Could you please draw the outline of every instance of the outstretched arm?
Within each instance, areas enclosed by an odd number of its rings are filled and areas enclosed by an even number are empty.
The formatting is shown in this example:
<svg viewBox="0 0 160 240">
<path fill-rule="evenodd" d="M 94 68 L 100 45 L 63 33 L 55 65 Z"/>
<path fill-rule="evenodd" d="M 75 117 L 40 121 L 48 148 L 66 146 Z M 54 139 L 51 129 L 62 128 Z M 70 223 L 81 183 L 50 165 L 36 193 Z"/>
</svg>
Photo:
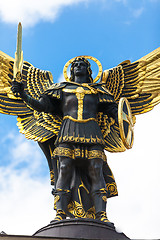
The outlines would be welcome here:
<svg viewBox="0 0 160 240">
<path fill-rule="evenodd" d="M 43 97 L 38 100 L 35 99 L 29 95 L 25 92 L 23 83 L 21 82 L 13 81 L 12 84 L 12 88 L 11 88 L 13 93 L 15 94 L 19 93 L 20 96 L 24 102 L 35 110 L 39 112 L 47 112 L 52 111 L 54 110 L 50 108 L 52 107 L 47 100 L 47 98 Z"/>
</svg>

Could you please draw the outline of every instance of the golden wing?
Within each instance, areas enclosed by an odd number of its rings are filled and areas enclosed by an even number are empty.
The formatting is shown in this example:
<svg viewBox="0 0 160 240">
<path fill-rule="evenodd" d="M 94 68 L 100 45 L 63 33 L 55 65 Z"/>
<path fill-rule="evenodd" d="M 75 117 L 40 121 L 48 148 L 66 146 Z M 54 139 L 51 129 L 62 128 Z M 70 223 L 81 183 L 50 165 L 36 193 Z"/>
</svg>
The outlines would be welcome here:
<svg viewBox="0 0 160 240">
<path fill-rule="evenodd" d="M 32 111 L 28 108 L 26 106 L 20 98 L 16 98 L 13 94 L 11 90 L 11 85 L 13 77 L 13 69 L 14 59 L 9 56 L 6 54 L 0 51 L 0 113 L 15 115 L 22 115 L 31 114 Z"/>
<path fill-rule="evenodd" d="M 116 67 L 112 69 L 104 71 L 101 81 L 103 82 L 108 89 L 114 96 L 117 103 L 121 97 L 126 97 L 130 104 L 133 115 L 141 114 L 150 111 L 156 105 L 160 102 L 160 47 L 152 52 L 138 60 L 132 63 L 128 60 L 121 63 Z"/>
<path fill-rule="evenodd" d="M 50 114 L 44 113 L 39 113 L 23 102 L 19 97 L 15 97 L 11 90 L 11 85 L 13 77 L 13 69 L 14 59 L 4 53 L 0 51 L 0 113 L 15 115 L 17 115 L 18 126 L 21 133 L 25 134 L 26 138 L 34 140 L 40 142 L 44 142 L 58 134 L 60 127 L 61 123 L 61 119 L 57 117 Z M 22 80 L 24 84 L 25 91 L 34 98 L 37 99 L 41 96 L 46 89 L 53 84 L 53 79 L 51 73 L 47 71 L 43 71 L 39 69 L 34 67 L 29 62 L 24 62 L 22 72 Z"/>
<path fill-rule="evenodd" d="M 116 124 L 114 119 L 111 117 L 107 117 L 109 116 L 103 113 L 104 112 L 99 112 L 97 115 L 97 121 L 101 129 L 105 142 L 105 150 L 109 151 L 110 152 L 122 152 L 126 150 L 126 149 L 121 139 L 120 134 L 119 128 L 118 124 Z"/>
</svg>

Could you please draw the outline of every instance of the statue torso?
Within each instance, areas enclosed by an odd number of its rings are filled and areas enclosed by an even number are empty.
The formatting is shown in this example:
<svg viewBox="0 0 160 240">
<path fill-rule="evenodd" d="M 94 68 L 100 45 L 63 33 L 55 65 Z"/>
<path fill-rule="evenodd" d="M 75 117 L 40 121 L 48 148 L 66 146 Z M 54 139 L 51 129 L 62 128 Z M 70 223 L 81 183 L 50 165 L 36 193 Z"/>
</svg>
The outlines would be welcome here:
<svg viewBox="0 0 160 240">
<path fill-rule="evenodd" d="M 67 117 L 74 118 L 71 120 L 75 120 L 79 122 L 82 122 L 88 119 L 96 119 L 97 110 L 98 102 L 98 98 L 97 91 L 93 88 L 85 86 L 85 84 L 81 85 L 76 85 L 72 84 L 74 85 L 69 85 L 64 88 L 63 87 L 62 93 L 63 91 L 62 98 L 62 107 L 63 117 Z"/>
</svg>

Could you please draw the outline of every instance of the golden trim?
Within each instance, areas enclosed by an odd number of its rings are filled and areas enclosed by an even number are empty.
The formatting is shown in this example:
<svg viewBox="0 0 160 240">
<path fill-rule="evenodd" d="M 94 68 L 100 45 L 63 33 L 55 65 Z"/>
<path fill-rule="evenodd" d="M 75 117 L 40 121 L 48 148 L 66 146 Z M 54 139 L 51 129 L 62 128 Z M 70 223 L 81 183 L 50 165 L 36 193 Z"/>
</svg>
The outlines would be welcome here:
<svg viewBox="0 0 160 240">
<path fill-rule="evenodd" d="M 118 109 L 118 118 L 120 134 L 122 140 L 125 147 L 128 149 L 132 148 L 133 144 L 134 134 L 134 125 L 132 119 L 132 115 L 129 102 L 128 101 L 126 98 L 121 98 L 119 102 Z M 124 121 L 128 123 L 128 130 L 127 137 L 125 136 L 124 127 Z M 128 114 L 128 116 L 123 110 L 124 103 L 125 103 L 127 108 Z"/>
<path fill-rule="evenodd" d="M 91 150 L 93 151 L 88 151 L 88 159 L 92 159 L 99 158 L 103 160 L 103 161 L 107 161 L 107 159 L 105 153 L 103 151 L 95 150 Z"/>
<path fill-rule="evenodd" d="M 63 220 L 66 216 L 66 214 L 63 210 L 59 209 L 58 208 L 55 219 L 53 220 L 58 221 Z M 55 208 L 55 210 L 56 210 L 56 209 Z"/>
<path fill-rule="evenodd" d="M 66 80 L 66 81 L 70 82 L 70 80 L 67 74 L 67 70 L 70 64 L 72 64 L 73 61 L 77 58 L 81 57 L 92 60 L 98 65 L 99 71 L 98 75 L 96 77 L 93 81 L 93 83 L 97 82 L 101 76 L 103 71 L 102 68 L 102 63 L 101 65 L 100 61 L 93 57 L 91 56 L 83 55 L 81 56 L 75 57 L 69 60 L 65 65 L 63 71 L 64 77 Z"/>
<path fill-rule="evenodd" d="M 50 172 L 50 177 L 51 183 L 54 183 L 55 181 L 54 175 L 54 171 L 52 169 Z M 52 155 L 53 155 L 53 154 L 52 153 Z"/>
<path fill-rule="evenodd" d="M 60 196 L 56 195 L 54 198 L 54 209 L 56 210 L 57 209 L 56 204 L 60 199 Z"/>
<path fill-rule="evenodd" d="M 89 191 L 84 184 L 82 180 L 81 179 L 81 184 L 79 186 L 80 189 L 81 187 L 84 188 L 88 195 L 89 193 Z"/>
<path fill-rule="evenodd" d="M 58 214 L 55 218 L 54 220 L 56 221 L 60 221 L 64 219 Z"/>
<path fill-rule="evenodd" d="M 102 200 L 105 202 L 107 202 L 107 196 L 102 196 Z"/>
<path fill-rule="evenodd" d="M 91 208 L 87 211 L 84 210 L 82 203 L 80 203 L 76 201 L 73 201 L 69 203 L 68 206 L 68 210 L 67 208 L 68 212 L 69 212 L 76 218 L 88 218 L 95 219 L 95 211 L 94 207 Z"/>
<path fill-rule="evenodd" d="M 88 92 L 89 95 L 91 91 L 85 91 L 82 87 L 78 87 L 76 90 L 76 96 L 78 100 L 78 110 L 77 114 L 78 120 L 82 120 L 83 118 L 83 100 L 85 96 L 86 93 Z"/>
<path fill-rule="evenodd" d="M 69 149 L 70 148 L 57 147 L 54 151 L 53 153 L 54 157 L 58 155 L 59 156 L 63 156 L 71 158 L 74 158 L 73 155 L 74 157 L 73 150 Z"/>
<path fill-rule="evenodd" d="M 102 188 L 98 190 L 103 194 L 106 194 L 106 188 Z"/>
<path fill-rule="evenodd" d="M 61 192 L 66 193 L 70 193 L 71 191 L 67 189 L 63 189 L 57 188 L 56 191 L 60 193 Z"/>
<path fill-rule="evenodd" d="M 102 161 L 107 161 L 107 159 L 105 153 L 103 151 L 97 150 L 88 151 L 86 148 L 85 153 L 84 155 L 84 150 L 82 150 L 78 148 L 74 149 L 74 150 L 67 148 L 62 147 L 58 147 L 54 150 L 53 154 L 55 158 L 57 156 L 61 156 L 68 157 L 74 159 L 77 157 L 79 157 L 84 158 L 84 157 L 88 159 L 93 159 L 98 158 L 104 160 Z"/>
<path fill-rule="evenodd" d="M 64 89 L 61 91 L 68 93 L 74 93 L 76 95 L 78 102 L 78 108 L 77 117 L 78 122 L 81 121 L 83 121 L 83 100 L 86 94 L 97 94 L 97 91 L 91 87 L 88 86 L 88 84 L 83 84 L 83 86 L 88 88 L 91 90 L 86 90 L 82 87 L 81 86 L 76 88 L 77 89 Z"/>
<path fill-rule="evenodd" d="M 105 211 L 101 211 L 101 214 L 100 221 L 105 222 L 109 222 L 109 220 L 108 219 Z"/>
<path fill-rule="evenodd" d="M 92 136 L 88 138 L 84 137 L 86 136 L 82 137 L 78 136 L 80 135 L 76 136 L 78 137 L 70 136 L 66 135 L 68 136 L 61 136 L 58 140 L 59 144 L 61 142 L 67 142 L 82 143 L 98 143 L 102 145 L 105 145 L 105 141 L 101 138 L 98 138 L 96 135 L 96 138 L 93 138 Z"/>
<path fill-rule="evenodd" d="M 63 120 L 68 119 L 69 119 L 75 122 L 84 123 L 91 121 L 96 121 L 96 119 L 94 118 L 83 119 L 79 120 L 81 119 L 76 119 L 72 117 L 67 115 L 67 116 L 64 117 Z"/>
<path fill-rule="evenodd" d="M 107 183 L 106 186 L 107 192 L 109 192 L 109 195 L 113 196 L 118 195 L 117 187 L 115 182 L 111 183 Z"/>
</svg>

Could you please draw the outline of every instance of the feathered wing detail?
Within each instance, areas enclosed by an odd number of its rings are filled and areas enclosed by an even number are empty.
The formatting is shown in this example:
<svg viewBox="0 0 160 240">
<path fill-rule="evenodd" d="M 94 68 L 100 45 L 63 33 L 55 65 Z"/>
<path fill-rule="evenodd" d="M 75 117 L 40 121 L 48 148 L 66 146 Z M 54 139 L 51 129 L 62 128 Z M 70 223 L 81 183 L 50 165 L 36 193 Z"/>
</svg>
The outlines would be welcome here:
<svg viewBox="0 0 160 240">
<path fill-rule="evenodd" d="M 106 87 L 110 92 L 114 97 L 116 101 L 120 96 L 122 92 L 122 90 L 124 86 L 124 73 L 123 69 L 121 65 L 118 66 L 112 69 L 106 70 L 103 73 L 102 80 L 103 84 L 104 82 Z"/>
<path fill-rule="evenodd" d="M 119 131 L 119 127 L 118 126 L 115 122 L 115 120 L 111 117 L 106 116 L 108 115 L 103 114 L 103 112 L 99 112 L 97 116 L 97 121 L 101 129 L 105 142 L 105 150 L 109 151 L 110 152 L 122 152 L 126 150 L 126 149 L 120 137 Z"/>
<path fill-rule="evenodd" d="M 58 134 L 61 124 L 61 119 L 57 117 L 47 113 L 41 113 L 34 111 L 33 114 L 25 116 L 21 116 L 17 118 L 18 123 L 17 124 L 20 130 L 20 134 L 21 133 L 25 134 L 25 137 L 28 139 L 34 140 L 42 143 L 50 139 L 56 135 Z M 52 124 L 51 122 L 52 120 Z"/>
<path fill-rule="evenodd" d="M 39 113 L 35 111 L 29 106 L 22 101 L 21 98 L 16 98 L 11 90 L 11 85 L 13 77 L 13 69 L 14 59 L 2 52 L 0 52 L 0 112 L 5 114 L 18 115 L 17 121 L 19 122 L 17 124 L 19 128 L 21 133 L 25 134 L 26 138 L 34 140 L 40 142 L 44 142 L 48 140 L 57 135 L 60 128 L 61 123 L 61 119 L 57 117 L 50 114 L 44 113 Z M 25 91 L 31 96 L 36 99 L 40 97 L 47 88 L 53 84 L 53 78 L 51 73 L 47 71 L 43 71 L 39 69 L 34 67 L 29 62 L 24 62 L 22 72 L 22 80 L 24 84 Z"/>
<path fill-rule="evenodd" d="M 0 51 L 0 113 L 15 115 L 22 115 L 31 114 L 32 111 L 28 108 L 27 108 L 25 104 L 20 98 L 16 98 L 12 92 L 11 89 L 11 84 L 13 77 L 13 69 L 14 59 L 9 56 L 6 54 Z"/>
<path fill-rule="evenodd" d="M 102 77 L 102 81 L 114 96 L 117 103 L 121 97 L 126 97 L 130 104 L 133 115 L 140 114 L 150 111 L 156 105 L 160 102 L 160 47 L 152 52 L 138 60 L 132 63 L 128 60 L 120 64 L 115 68 L 108 70 L 104 71 L 104 73 Z"/>
<path fill-rule="evenodd" d="M 115 68 L 104 71 L 101 81 L 114 97 L 116 102 L 118 103 L 121 97 L 126 97 L 130 104 L 132 112 L 133 122 L 135 123 L 136 120 L 135 115 L 144 113 L 150 111 L 156 105 L 160 102 L 160 47 L 152 52 L 138 60 L 132 63 L 128 60 L 121 63 Z M 125 148 L 120 138 L 118 126 L 117 127 L 115 123 L 109 126 L 110 132 L 107 133 L 105 138 L 106 146 L 106 150 L 116 152 L 125 151 Z"/>
<path fill-rule="evenodd" d="M 129 101 L 131 106 L 132 112 L 133 115 L 140 114 L 147 112 L 153 109 L 153 107 L 159 103 L 160 101 L 160 48 L 159 48 L 145 56 L 133 64 L 137 64 L 138 62 L 137 69 L 137 74 L 135 78 L 130 82 L 131 81 L 126 82 L 125 87 L 122 93 L 122 96 L 126 96 Z M 131 75 L 129 74 L 130 70 L 126 67 L 126 74 Z M 133 90 L 131 87 L 129 89 L 129 84 L 133 86 Z"/>
<path fill-rule="evenodd" d="M 53 83 L 53 78 L 51 73 L 47 71 L 43 71 L 28 64 L 28 66 L 24 66 L 22 73 L 23 75 L 23 81 L 25 78 L 26 82 L 26 89 L 25 89 L 32 97 L 36 99 L 40 97 L 40 95 L 44 93 L 44 91 L 50 87 Z"/>
</svg>

